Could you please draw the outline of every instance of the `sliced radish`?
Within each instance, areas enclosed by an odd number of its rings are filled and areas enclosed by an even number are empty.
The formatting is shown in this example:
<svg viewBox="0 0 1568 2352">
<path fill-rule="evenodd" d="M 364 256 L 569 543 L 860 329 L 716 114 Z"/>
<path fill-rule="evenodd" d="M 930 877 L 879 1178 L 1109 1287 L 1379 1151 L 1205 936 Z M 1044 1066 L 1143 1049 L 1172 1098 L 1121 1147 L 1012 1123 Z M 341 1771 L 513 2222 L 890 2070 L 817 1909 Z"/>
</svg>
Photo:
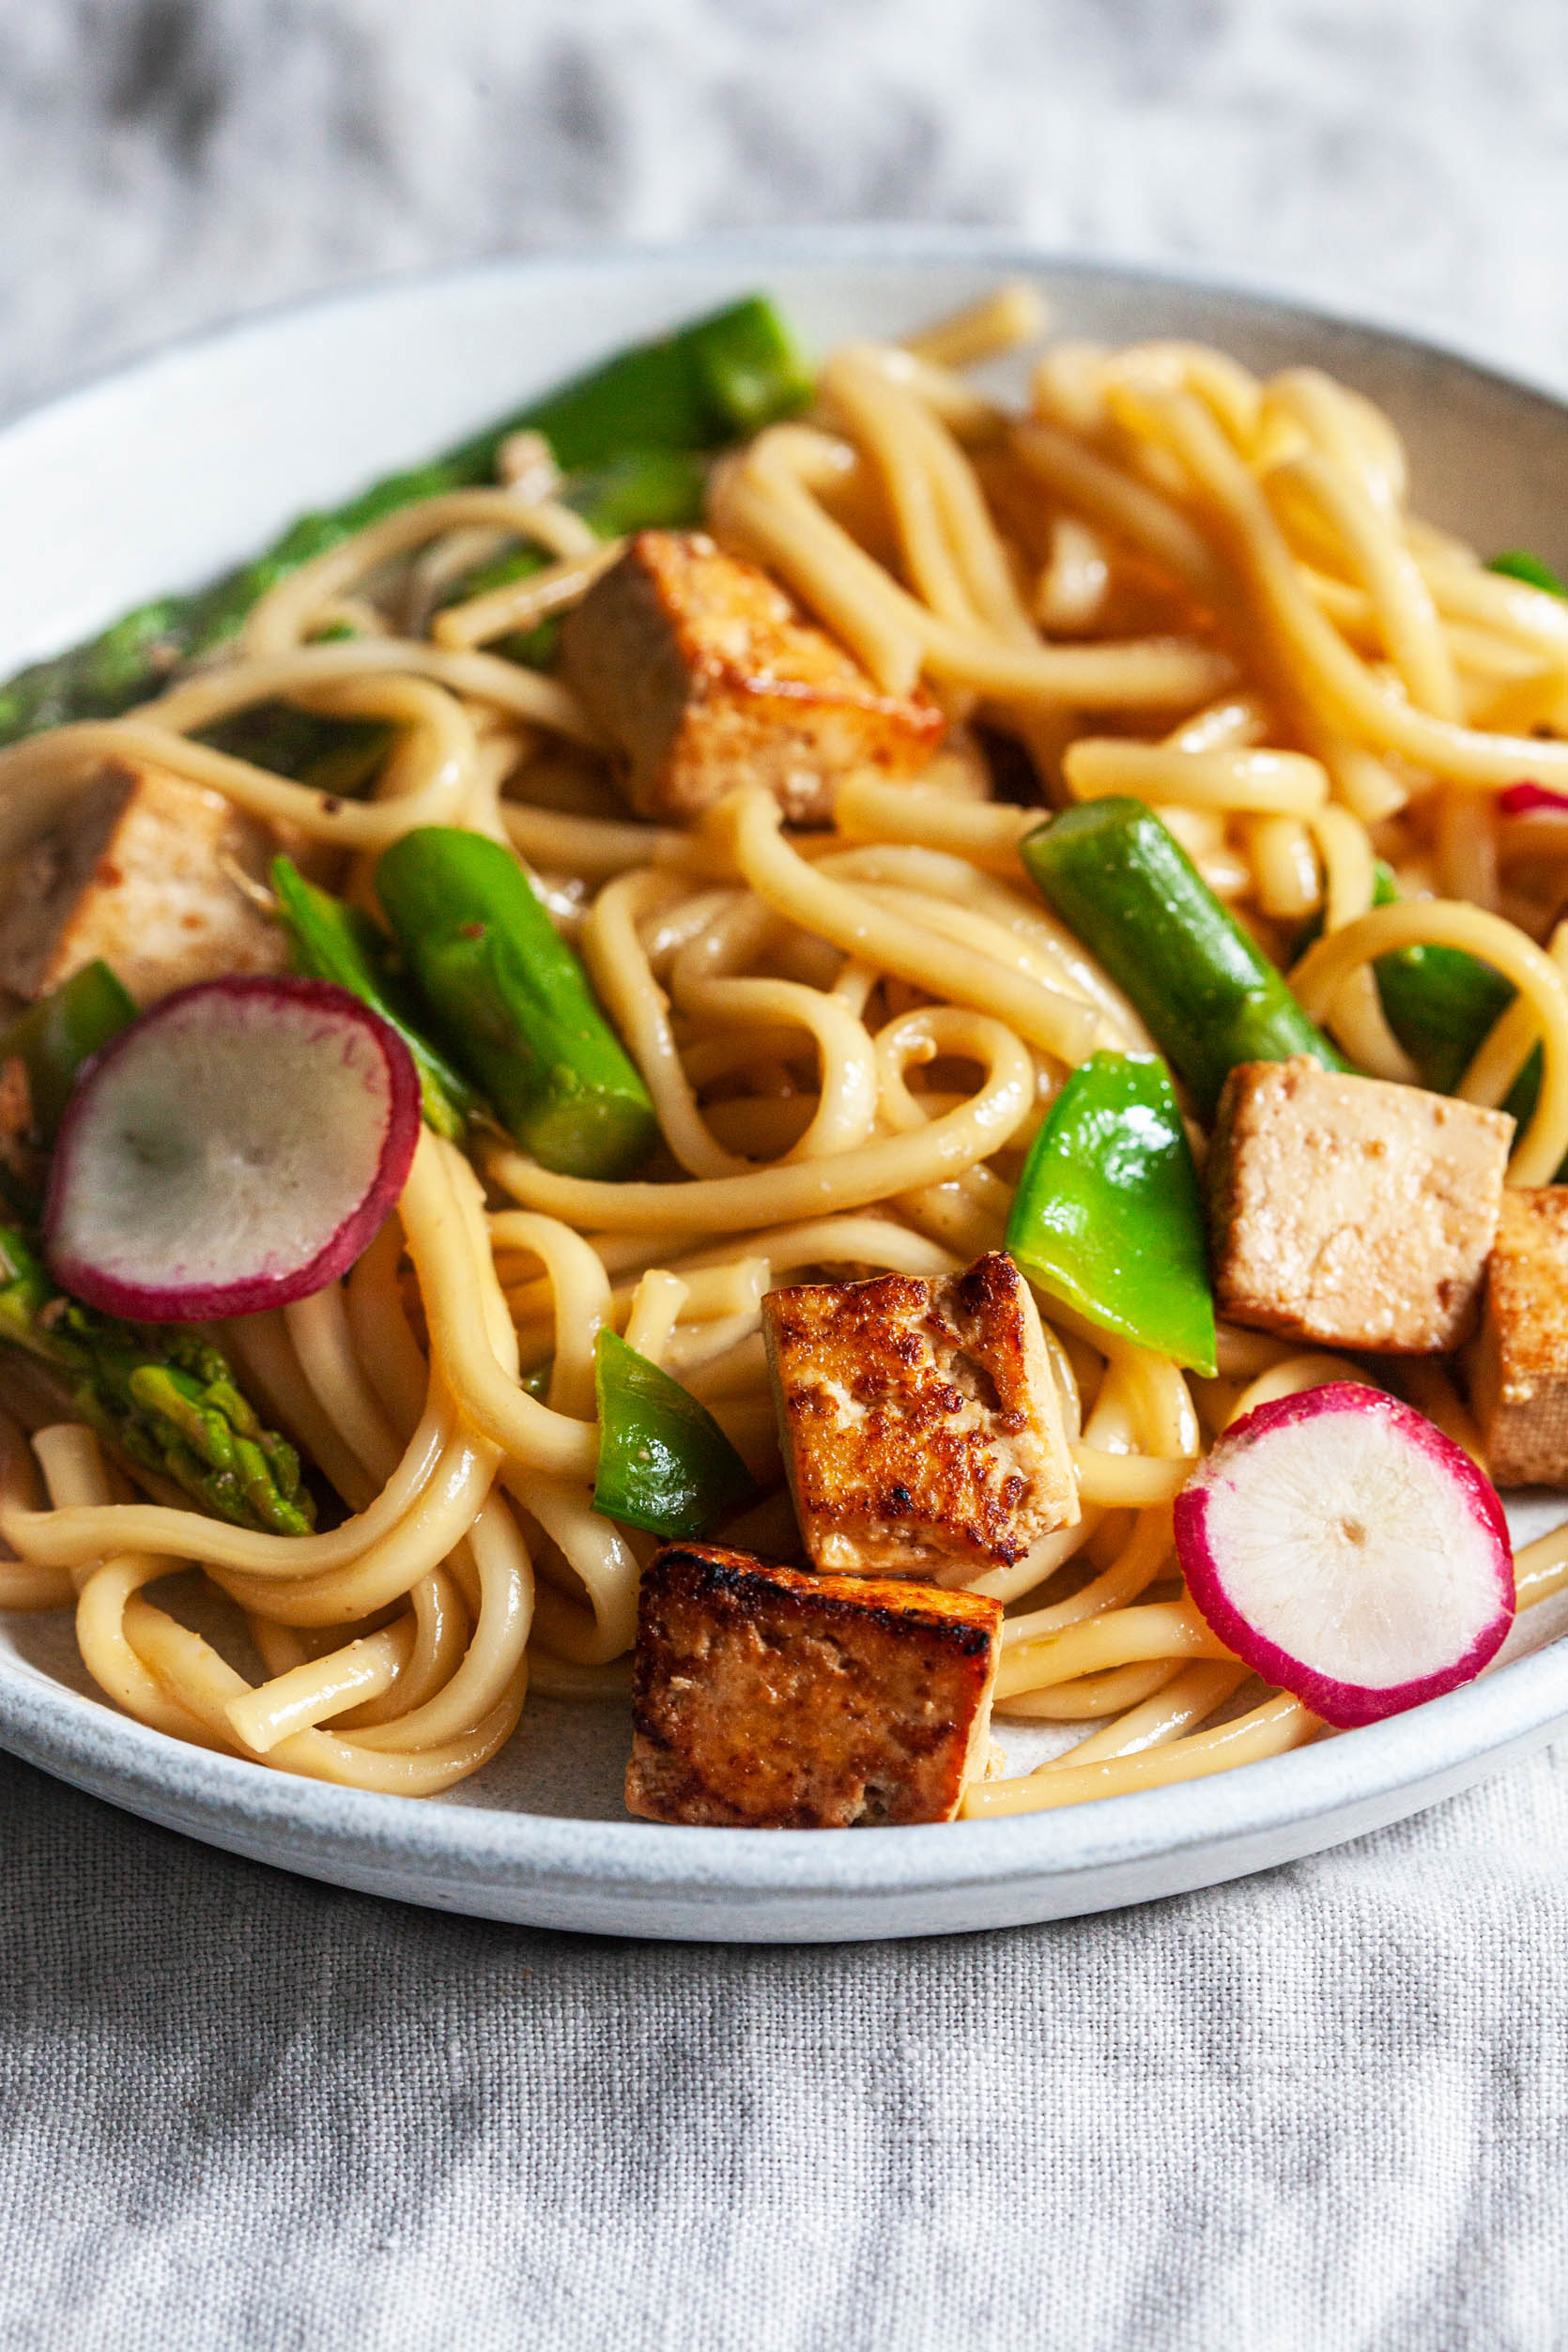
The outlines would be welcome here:
<svg viewBox="0 0 1568 2352">
<path fill-rule="evenodd" d="M 1516 1604 L 1510 1540 L 1498 1495 L 1468 1455 L 1422 1415 L 1380 1391 L 1342 1381 L 1258 1407 L 1226 1432 L 1176 1500 L 1176 1543 L 1191 1598 L 1211 1627 L 1238 1657 L 1336 1728 L 1358 1726 L 1403 1711 L 1474 1677 L 1501 1646 Z"/>
<path fill-rule="evenodd" d="M 1547 811 L 1560 815 L 1568 814 L 1568 796 L 1559 791 L 1527 780 L 1507 788 L 1498 798 L 1499 812 L 1507 818 L 1539 811 Z"/>
<path fill-rule="evenodd" d="M 232 977 L 197 984 L 163 998 L 88 1063 L 72 1096 L 57 1139 L 43 1222 L 49 1265 L 63 1286 L 89 1303 L 135 1321 L 190 1321 L 257 1312 L 315 1292 L 346 1270 L 364 1250 L 395 1203 L 409 1169 L 421 1125 L 419 1083 L 407 1047 L 387 1023 L 342 987 L 296 977 Z"/>
</svg>

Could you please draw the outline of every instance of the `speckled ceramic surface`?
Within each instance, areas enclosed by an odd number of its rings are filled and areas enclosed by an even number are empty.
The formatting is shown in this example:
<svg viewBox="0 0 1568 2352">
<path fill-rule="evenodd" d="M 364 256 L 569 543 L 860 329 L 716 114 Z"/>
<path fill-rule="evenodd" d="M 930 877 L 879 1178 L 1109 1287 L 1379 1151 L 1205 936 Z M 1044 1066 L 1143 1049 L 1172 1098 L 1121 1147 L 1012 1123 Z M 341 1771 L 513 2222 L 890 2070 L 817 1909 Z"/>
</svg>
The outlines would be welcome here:
<svg viewBox="0 0 1568 2352">
<path fill-rule="evenodd" d="M 1568 562 L 1568 412 L 1547 397 L 1435 349 L 1228 289 L 1024 256 L 985 238 L 879 231 L 488 268 L 331 301 L 182 347 L 25 419 L 0 437 L 0 512 L 25 560 L 0 572 L 0 672 L 73 638 L 151 592 L 202 576 L 265 539 L 291 515 L 457 435 L 599 352 L 760 283 L 773 286 L 816 345 L 851 331 L 896 331 L 1021 268 L 1038 276 L 1063 331 L 1116 340 L 1155 333 L 1209 338 L 1262 368 L 1305 359 L 1335 370 L 1388 407 L 1407 434 L 1422 513 L 1489 546 L 1525 542 Z M 419 1804 L 306 1783 L 174 1744 L 117 1715 L 86 1684 L 65 1618 L 0 1619 L 0 1745 L 100 1796 L 214 1844 L 331 1882 L 475 1914 L 624 1934 L 757 1941 L 833 1940 L 986 1927 L 1069 1915 L 1230 1879 L 1394 1821 L 1542 1743 L 1568 1720 L 1568 1648 L 1545 1647 L 1562 1611 L 1519 1626 L 1502 1663 L 1475 1684 L 1401 1718 L 1221 1777 L 1012 1822 L 810 1835 L 662 1829 L 625 1820 L 618 1799 L 628 1729 L 620 1711 L 533 1703 L 504 1756 L 445 1800 Z M 1551 1524 L 1553 1504 L 1523 1505 L 1523 1533 Z"/>
</svg>

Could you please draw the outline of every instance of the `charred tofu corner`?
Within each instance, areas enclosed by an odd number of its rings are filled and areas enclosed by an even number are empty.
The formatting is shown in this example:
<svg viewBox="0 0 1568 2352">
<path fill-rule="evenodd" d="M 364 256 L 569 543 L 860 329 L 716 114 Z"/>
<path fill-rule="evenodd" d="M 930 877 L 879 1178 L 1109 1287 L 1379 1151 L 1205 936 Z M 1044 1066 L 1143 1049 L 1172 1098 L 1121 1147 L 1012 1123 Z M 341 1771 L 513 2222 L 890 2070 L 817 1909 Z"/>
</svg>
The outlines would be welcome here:
<svg viewBox="0 0 1568 2352">
<path fill-rule="evenodd" d="M 806 619 L 783 590 L 759 566 L 726 552 L 702 532 L 641 531 L 564 623 L 562 650 L 566 677 L 622 761 L 627 797 L 640 815 L 678 822 L 698 816 L 740 781 L 757 781 L 770 790 L 792 822 L 825 823 L 831 817 L 837 781 L 846 773 L 869 767 L 893 778 L 911 775 L 928 762 L 945 730 L 942 710 L 925 696 L 885 696 L 834 638 Z"/>
<path fill-rule="evenodd" d="M 1217 1311 L 1234 1322 L 1330 1347 L 1404 1355 L 1450 1351 L 1474 1326 L 1486 1261 L 1496 1235 L 1514 1122 L 1511 1117 L 1409 1086 L 1334 1072 L 1304 1056 L 1233 1068 L 1222 1095 L 1207 1168 L 1211 1252 Z"/>
<path fill-rule="evenodd" d="M 741 1552 L 691 1544 L 658 1551 L 642 1577 L 634 1673 L 634 1745 L 624 1790 L 629 1811 L 663 1822 L 766 1828 L 812 1828 L 948 1821 L 955 1817 L 967 1778 L 983 1775 L 988 1759 L 991 1701 L 1000 1651 L 1001 1607 L 992 1600 L 910 1584 L 820 1576 L 769 1565 Z"/>
<path fill-rule="evenodd" d="M 891 1274 L 861 1283 L 802 1285 L 773 1292 L 762 1302 L 786 1467 L 807 1554 L 818 1571 L 959 1583 L 1021 1560 L 1041 1537 L 1078 1521 L 1076 1482 L 1037 1307 L 1010 1257 L 995 1252 L 961 1275 L 933 1281 Z"/>
<path fill-rule="evenodd" d="M 1568 1484 L 1568 1185 L 1506 1191 L 1489 1267 L 1482 1323 L 1468 1361 L 1471 1406 L 1485 1448 L 1489 1473 L 1495 1484 Z"/>
<path fill-rule="evenodd" d="M 29 999 L 42 996 L 97 957 L 107 962 L 138 1004 L 145 1006 L 184 985 L 231 973 L 269 973 L 284 970 L 288 957 L 284 933 L 251 899 L 236 874 L 263 878 L 274 842 L 269 829 L 239 812 L 222 795 L 149 764 L 115 763 L 78 794 L 62 819 L 19 859 L 0 921 L 0 984 Z"/>
</svg>

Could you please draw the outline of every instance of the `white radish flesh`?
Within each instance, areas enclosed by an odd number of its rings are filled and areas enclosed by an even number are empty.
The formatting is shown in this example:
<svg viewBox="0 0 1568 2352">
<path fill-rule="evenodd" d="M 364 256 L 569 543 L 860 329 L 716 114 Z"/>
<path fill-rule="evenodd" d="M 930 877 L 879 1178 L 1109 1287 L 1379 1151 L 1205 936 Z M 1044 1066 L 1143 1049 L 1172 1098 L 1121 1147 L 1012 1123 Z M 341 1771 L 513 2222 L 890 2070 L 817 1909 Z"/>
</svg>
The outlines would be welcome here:
<svg viewBox="0 0 1568 2352">
<path fill-rule="evenodd" d="M 1176 1546 L 1192 1599 L 1211 1627 L 1237 1656 L 1337 1728 L 1364 1724 L 1402 1711 L 1474 1677 L 1502 1644 L 1515 1611 L 1512 1552 L 1501 1505 L 1493 1488 L 1465 1453 L 1414 1409 L 1378 1391 L 1344 1381 L 1263 1405 L 1227 1431 L 1176 1499 Z"/>
<path fill-rule="evenodd" d="M 419 1134 L 419 1085 L 407 1048 L 382 1020 L 344 989 L 307 979 L 236 977 L 200 984 L 164 998 L 89 1063 L 75 1089 L 57 1142 L 43 1224 L 50 1266 L 64 1288 L 109 1313 L 142 1321 L 190 1321 L 257 1312 L 320 1290 L 353 1264 L 396 1203 Z"/>
</svg>

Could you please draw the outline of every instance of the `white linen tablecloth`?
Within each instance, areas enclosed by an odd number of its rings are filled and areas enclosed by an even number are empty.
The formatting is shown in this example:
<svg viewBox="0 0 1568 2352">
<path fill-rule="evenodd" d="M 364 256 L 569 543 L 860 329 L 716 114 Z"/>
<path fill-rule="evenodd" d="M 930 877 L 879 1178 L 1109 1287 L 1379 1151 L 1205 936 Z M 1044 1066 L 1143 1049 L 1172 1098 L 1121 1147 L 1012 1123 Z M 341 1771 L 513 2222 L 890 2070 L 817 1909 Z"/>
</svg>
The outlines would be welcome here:
<svg viewBox="0 0 1568 2352">
<path fill-rule="evenodd" d="M 1568 2338 L 1568 1755 L 1560 1749 L 1397 1829 L 1238 1885 L 1072 1924 L 881 1945 L 746 1949 L 614 1943 L 447 1918 L 327 1889 L 204 1851 L 0 1760 L 0 2347 L 128 2352 L 298 2352 L 328 2343 L 359 2352 L 506 2352 L 515 2344 L 791 2352 L 1217 2352 L 1557 2351 Z"/>
<path fill-rule="evenodd" d="M 1568 1756 L 1551 1752 L 1405 1826 L 1242 1884 L 1082 1923 L 922 1943 L 778 1951 L 621 1945 L 454 1920 L 334 1892 L 204 1851 L 0 1760 L 0 2352 L 403 2352 L 742 2347 L 742 2352 L 1559 2352 L 1568 2328 Z M 993 221 L 1055 247 L 1236 268 L 1459 337 L 1568 384 L 1568 8 L 1549 0 L 0 0 L 0 411 L 168 335 L 261 303 L 394 269 L 561 240 L 834 218 Z"/>
</svg>

